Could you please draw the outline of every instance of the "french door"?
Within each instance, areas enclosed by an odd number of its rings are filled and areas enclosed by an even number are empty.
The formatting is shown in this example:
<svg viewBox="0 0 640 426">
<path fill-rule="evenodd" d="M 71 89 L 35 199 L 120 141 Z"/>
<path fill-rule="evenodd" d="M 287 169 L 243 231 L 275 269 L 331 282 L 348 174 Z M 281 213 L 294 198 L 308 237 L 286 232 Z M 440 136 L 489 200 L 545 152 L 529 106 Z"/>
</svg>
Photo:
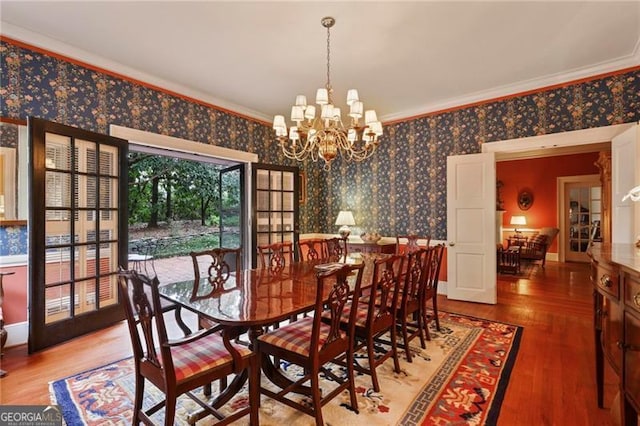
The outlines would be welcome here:
<svg viewBox="0 0 640 426">
<path fill-rule="evenodd" d="M 127 266 L 127 141 L 120 139 L 30 117 L 28 122 L 30 151 L 29 175 L 31 192 L 29 214 L 29 353 L 33 352 L 104 327 L 122 319 L 123 312 L 119 304 L 117 281 L 118 265 Z"/>
<path fill-rule="evenodd" d="M 581 176 L 561 178 L 564 184 L 563 205 L 564 225 L 563 230 L 565 234 L 563 239 L 564 243 L 564 261 L 585 262 L 590 262 L 587 252 L 591 240 L 599 239 L 601 234 L 602 206 L 602 195 L 601 184 L 598 174 Z"/>
<path fill-rule="evenodd" d="M 298 213 L 299 209 L 299 189 L 300 183 L 298 167 L 280 166 L 252 163 L 252 204 L 253 208 L 252 243 L 253 250 L 252 257 L 252 266 L 257 267 L 257 246 L 281 242 L 292 242 L 295 251 L 299 235 Z"/>
</svg>

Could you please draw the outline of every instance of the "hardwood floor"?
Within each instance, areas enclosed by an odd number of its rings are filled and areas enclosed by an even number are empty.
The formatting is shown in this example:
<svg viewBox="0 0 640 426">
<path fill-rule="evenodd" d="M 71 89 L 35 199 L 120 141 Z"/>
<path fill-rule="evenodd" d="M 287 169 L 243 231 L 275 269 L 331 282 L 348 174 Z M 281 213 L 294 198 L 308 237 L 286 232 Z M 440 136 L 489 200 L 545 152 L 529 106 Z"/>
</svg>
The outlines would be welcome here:
<svg viewBox="0 0 640 426">
<path fill-rule="evenodd" d="M 611 425 L 609 409 L 598 409 L 596 405 L 592 303 L 592 292 L 588 264 L 579 264 L 548 262 L 544 270 L 537 266 L 528 278 L 500 275 L 498 281 L 498 305 L 489 305 L 452 301 L 442 296 L 438 299 L 440 309 L 524 326 L 520 348 L 499 417 L 498 425 Z M 10 373 L 0 380 L 0 404 L 50 404 L 48 382 L 129 356 L 132 352 L 126 327 L 122 323 L 112 327 L 71 341 L 28 357 L 25 346 L 9 348 L 2 361 L 2 368 Z M 606 370 L 605 404 L 608 408 L 618 388 L 613 373 Z"/>
</svg>

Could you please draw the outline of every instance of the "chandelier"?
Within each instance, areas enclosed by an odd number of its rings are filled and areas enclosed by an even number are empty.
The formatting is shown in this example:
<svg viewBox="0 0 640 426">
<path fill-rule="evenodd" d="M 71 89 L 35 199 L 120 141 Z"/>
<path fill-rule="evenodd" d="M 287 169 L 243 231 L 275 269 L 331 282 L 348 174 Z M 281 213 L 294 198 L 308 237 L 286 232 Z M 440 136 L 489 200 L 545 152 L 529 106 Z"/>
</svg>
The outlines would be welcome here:
<svg viewBox="0 0 640 426">
<path fill-rule="evenodd" d="M 360 122 L 364 109 L 363 102 L 359 100 L 358 93 L 355 89 L 348 90 L 346 103 L 349 107 L 349 126 L 343 124 L 340 108 L 334 106 L 332 96 L 333 92 L 330 76 L 330 29 L 335 23 L 334 17 L 325 17 L 320 21 L 327 30 L 327 81 L 325 87 L 317 90 L 316 103 L 319 107 L 319 114 L 316 114 L 316 106 L 307 104 L 306 96 L 298 95 L 291 109 L 291 121 L 296 123 L 288 129 L 283 115 L 275 115 L 273 123 L 273 128 L 280 146 L 287 158 L 302 161 L 309 157 L 316 163 L 320 157 L 325 163 L 325 169 L 329 169 L 332 162 L 339 154 L 348 161 L 362 161 L 372 155 L 379 143 L 379 138 L 383 132 L 381 123 L 377 118 L 376 110 L 367 110 L 364 114 L 364 123 Z"/>
</svg>

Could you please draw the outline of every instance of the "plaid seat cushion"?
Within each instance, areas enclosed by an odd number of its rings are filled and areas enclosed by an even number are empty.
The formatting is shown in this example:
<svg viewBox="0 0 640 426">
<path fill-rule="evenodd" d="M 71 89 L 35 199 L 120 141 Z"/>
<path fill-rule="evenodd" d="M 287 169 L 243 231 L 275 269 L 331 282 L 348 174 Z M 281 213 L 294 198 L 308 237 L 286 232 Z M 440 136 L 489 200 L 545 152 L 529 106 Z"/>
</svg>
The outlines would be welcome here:
<svg viewBox="0 0 640 426">
<path fill-rule="evenodd" d="M 232 362 L 232 357 L 228 350 L 225 348 L 222 337 L 216 333 L 183 345 L 171 348 L 176 376 L 178 382 L 186 378 L 194 376 L 227 363 Z M 242 357 L 247 357 L 252 355 L 251 350 L 241 345 L 233 345 Z"/>
<path fill-rule="evenodd" d="M 259 341 L 281 348 L 285 350 L 299 354 L 303 356 L 309 356 L 310 345 L 313 325 L 313 318 L 308 317 L 295 322 L 258 337 Z M 330 326 L 321 322 L 320 329 L 319 345 L 322 346 L 325 341 L 330 330 Z M 341 332 L 344 338 L 345 333 Z"/>
<path fill-rule="evenodd" d="M 365 327 L 367 318 L 368 310 L 368 302 L 362 302 L 362 299 L 360 299 L 360 303 L 358 303 L 358 309 L 356 317 L 356 327 Z M 351 305 L 349 305 L 344 308 L 342 316 L 342 323 L 348 323 L 351 311 Z M 330 313 L 327 311 L 322 313 L 322 318 L 330 319 Z"/>
</svg>

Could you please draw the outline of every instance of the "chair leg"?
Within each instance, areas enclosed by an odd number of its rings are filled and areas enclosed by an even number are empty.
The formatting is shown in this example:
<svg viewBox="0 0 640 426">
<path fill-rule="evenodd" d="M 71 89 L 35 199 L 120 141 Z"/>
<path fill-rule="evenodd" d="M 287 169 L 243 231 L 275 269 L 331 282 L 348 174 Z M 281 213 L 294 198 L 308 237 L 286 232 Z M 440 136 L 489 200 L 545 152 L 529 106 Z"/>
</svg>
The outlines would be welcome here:
<svg viewBox="0 0 640 426">
<path fill-rule="evenodd" d="M 259 423 L 260 390 L 260 376 L 259 357 L 255 355 L 251 360 L 249 367 L 249 389 L 250 401 L 257 401 L 257 403 L 251 404 L 250 402 L 250 425 L 258 425 Z"/>
<path fill-rule="evenodd" d="M 437 332 L 438 331 L 439 333 L 441 331 L 439 318 L 437 304 L 437 294 L 433 297 L 432 301 L 433 313 L 435 319 Z"/>
<path fill-rule="evenodd" d="M 376 365 L 374 349 L 374 344 L 373 337 L 370 333 L 367 337 L 367 350 L 369 366 L 370 373 L 372 381 L 373 388 L 375 392 L 379 392 L 380 390 L 379 384 L 376 371 Z M 353 363 L 349 364 L 353 366 Z"/>
<path fill-rule="evenodd" d="M 358 404 L 357 399 L 355 387 L 354 359 L 354 355 L 353 344 L 347 352 L 347 369 L 349 385 L 349 389 L 351 405 L 351 409 L 357 414 L 359 414 Z M 376 368 L 373 368 L 374 373 Z"/>
<path fill-rule="evenodd" d="M 425 306 L 422 311 L 421 316 L 422 314 L 422 318 L 423 326 L 425 331 L 426 339 L 427 341 L 431 341 L 431 338 L 430 333 L 428 328 L 429 320 L 427 311 L 426 306 Z"/>
<path fill-rule="evenodd" d="M 397 337 L 396 324 L 394 323 L 391 328 L 391 336 L 392 354 L 394 362 L 394 368 L 396 373 L 400 373 L 400 367 L 397 350 Z"/>
<path fill-rule="evenodd" d="M 401 327 L 403 338 L 405 350 L 407 361 L 411 363 L 412 359 L 409 346 L 409 340 L 407 326 L 406 321 L 406 317 L 402 322 Z"/>
<path fill-rule="evenodd" d="M 314 372 L 311 376 L 312 403 L 313 404 L 316 423 L 316 426 L 323 426 L 322 406 L 321 399 L 319 380 L 319 376 L 318 372 Z"/>
<path fill-rule="evenodd" d="M 417 319 L 417 330 L 419 334 L 419 337 L 422 349 L 426 349 L 426 343 L 423 334 L 423 330 L 427 329 L 426 328 L 426 323 L 424 323 L 423 318 L 422 312 L 418 312 Z"/>
<path fill-rule="evenodd" d="M 144 395 L 145 379 L 140 375 L 136 374 L 135 387 L 135 391 L 134 410 L 133 414 L 132 425 L 136 425 L 136 426 L 140 424 L 140 412 L 142 408 L 143 399 Z"/>
<path fill-rule="evenodd" d="M 177 402 L 177 395 L 166 395 L 165 416 L 165 423 L 164 421 L 165 426 L 173 426 L 175 417 L 175 413 Z"/>
</svg>

